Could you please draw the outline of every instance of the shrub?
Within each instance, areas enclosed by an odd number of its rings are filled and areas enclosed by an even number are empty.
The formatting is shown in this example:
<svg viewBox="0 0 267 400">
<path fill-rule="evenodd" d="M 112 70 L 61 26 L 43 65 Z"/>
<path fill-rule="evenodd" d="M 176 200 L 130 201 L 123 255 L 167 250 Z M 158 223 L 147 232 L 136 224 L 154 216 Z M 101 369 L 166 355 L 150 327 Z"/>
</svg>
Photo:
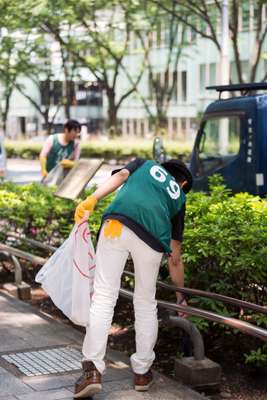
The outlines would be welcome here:
<svg viewBox="0 0 267 400">
<path fill-rule="evenodd" d="M 267 295 L 265 286 L 267 281 L 267 201 L 258 197 L 243 193 L 232 196 L 219 179 L 215 177 L 215 181 L 211 182 L 211 191 L 210 195 L 202 193 L 193 193 L 188 197 L 186 228 L 183 252 L 187 273 L 187 282 L 193 287 L 224 294 L 260 304 L 265 304 Z"/>
<path fill-rule="evenodd" d="M 211 191 L 209 195 L 202 193 L 191 193 L 188 197 L 186 226 L 183 247 L 183 257 L 185 262 L 186 286 L 218 293 L 262 305 L 267 305 L 267 293 L 266 289 L 267 275 L 267 200 L 246 193 L 242 193 L 231 196 L 230 192 L 224 185 L 221 178 L 214 176 L 211 181 L 210 187 Z M 240 310 L 236 307 L 230 307 L 220 302 L 202 298 L 194 298 L 189 301 L 194 306 L 210 310 L 223 315 L 240 318 L 267 329 L 267 316 L 265 315 L 243 310 L 244 316 L 240 315 Z M 267 346 L 260 347 L 260 340 L 246 340 L 245 349 L 249 353 L 245 355 L 246 363 L 258 365 L 267 363 Z M 203 324 L 203 320 L 196 317 L 189 317 L 205 334 L 210 342 L 211 335 L 220 337 L 230 334 L 234 335 L 241 334 L 236 331 L 230 330 L 227 326 L 217 325 L 211 322 Z"/>
<path fill-rule="evenodd" d="M 87 142 L 81 144 L 81 157 L 86 158 L 104 158 L 105 160 L 116 159 L 122 160 L 133 157 L 152 158 L 152 141 L 142 140 L 119 140 L 111 140 L 106 142 L 94 140 Z M 6 151 L 9 158 L 16 157 L 26 159 L 38 159 L 41 148 L 41 144 L 30 142 L 7 141 L 5 144 Z M 177 142 L 166 142 L 166 149 L 168 154 L 172 157 L 177 157 L 185 159 L 188 159 L 191 151 L 191 145 Z"/>
<path fill-rule="evenodd" d="M 74 212 L 77 202 L 82 199 L 74 201 L 59 198 L 54 196 L 54 189 L 45 187 L 39 184 L 35 183 L 23 186 L 19 186 L 12 183 L 4 183 L 0 185 L 0 201 L 1 223 L 1 230 L 11 230 L 15 232 L 21 232 L 31 238 L 54 245 L 58 245 L 68 236 L 73 225 Z M 90 228 L 94 237 L 98 230 L 101 219 L 101 215 L 106 205 L 111 199 L 107 198 L 98 202 L 95 211 L 91 217 L 90 222 Z M 90 191 L 86 191 L 84 195 L 88 195 Z"/>
</svg>

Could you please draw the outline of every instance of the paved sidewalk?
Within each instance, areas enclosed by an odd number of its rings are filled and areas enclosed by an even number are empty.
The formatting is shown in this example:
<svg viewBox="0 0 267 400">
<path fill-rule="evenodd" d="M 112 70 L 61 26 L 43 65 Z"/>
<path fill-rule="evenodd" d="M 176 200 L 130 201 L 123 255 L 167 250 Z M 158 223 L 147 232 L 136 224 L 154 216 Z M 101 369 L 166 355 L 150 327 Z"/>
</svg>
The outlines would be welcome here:
<svg viewBox="0 0 267 400">
<path fill-rule="evenodd" d="M 7 159 L 7 180 L 11 181 L 18 184 L 27 184 L 33 182 L 40 182 L 41 178 L 40 169 L 40 164 L 38 160 L 11 159 Z M 96 172 L 95 176 L 89 181 L 88 187 L 95 185 L 99 185 L 106 181 L 111 175 L 111 171 L 115 169 L 121 167 L 114 164 L 103 164 L 100 169 Z"/>
<path fill-rule="evenodd" d="M 73 399 L 73 391 L 74 383 L 79 375 L 77 359 L 81 346 L 83 335 L 72 327 L 61 322 L 56 321 L 49 317 L 39 312 L 35 308 L 11 297 L 0 290 L 0 400 L 54 400 L 63 399 L 68 400 Z M 155 372 L 155 383 L 148 393 L 136 393 L 132 387 L 132 375 L 128 364 L 128 360 L 122 353 L 109 351 L 107 355 L 107 372 L 103 378 L 103 391 L 98 395 L 94 396 L 94 400 L 204 400 L 205 397 Z M 49 362 L 39 361 L 40 354 L 45 354 L 48 361 L 52 353 L 58 355 L 61 351 L 75 356 L 76 360 L 58 361 L 58 368 L 70 369 L 69 371 L 53 373 L 45 371 Z M 7 357 L 12 357 L 13 362 Z M 12 363 L 17 363 L 18 368 Z M 56 365 L 52 361 L 51 366 Z M 37 373 L 37 376 L 29 376 Z M 43 375 L 44 370 L 47 375 Z"/>
</svg>

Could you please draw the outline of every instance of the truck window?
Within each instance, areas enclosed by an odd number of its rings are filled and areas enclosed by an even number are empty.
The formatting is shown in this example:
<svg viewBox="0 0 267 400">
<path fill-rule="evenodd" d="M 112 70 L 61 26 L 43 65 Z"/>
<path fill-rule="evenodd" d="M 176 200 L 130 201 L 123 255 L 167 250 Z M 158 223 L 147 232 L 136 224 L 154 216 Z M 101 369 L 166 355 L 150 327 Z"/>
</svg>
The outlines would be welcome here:
<svg viewBox="0 0 267 400">
<path fill-rule="evenodd" d="M 226 116 L 224 117 L 218 117 L 207 119 L 202 126 L 200 139 L 198 149 L 198 168 L 197 175 L 200 176 L 219 168 L 226 164 L 236 157 L 239 151 L 240 145 L 240 116 Z"/>
</svg>

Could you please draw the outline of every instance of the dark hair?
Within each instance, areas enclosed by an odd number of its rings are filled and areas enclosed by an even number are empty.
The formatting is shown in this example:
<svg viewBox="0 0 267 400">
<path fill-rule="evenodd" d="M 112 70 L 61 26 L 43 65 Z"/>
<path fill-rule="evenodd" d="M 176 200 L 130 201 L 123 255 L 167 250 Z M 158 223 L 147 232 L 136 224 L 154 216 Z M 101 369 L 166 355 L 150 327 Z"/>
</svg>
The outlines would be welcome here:
<svg viewBox="0 0 267 400">
<path fill-rule="evenodd" d="M 67 121 L 64 125 L 64 130 L 66 129 L 69 133 L 72 130 L 79 131 L 80 133 L 81 129 L 81 125 L 77 120 L 71 119 Z"/>
<path fill-rule="evenodd" d="M 191 173 L 187 167 L 182 161 L 174 159 L 168 161 L 161 164 L 175 179 L 178 183 L 180 183 L 184 181 L 188 182 L 183 186 L 183 190 L 186 194 L 187 193 L 191 190 L 193 183 L 193 178 Z"/>
</svg>

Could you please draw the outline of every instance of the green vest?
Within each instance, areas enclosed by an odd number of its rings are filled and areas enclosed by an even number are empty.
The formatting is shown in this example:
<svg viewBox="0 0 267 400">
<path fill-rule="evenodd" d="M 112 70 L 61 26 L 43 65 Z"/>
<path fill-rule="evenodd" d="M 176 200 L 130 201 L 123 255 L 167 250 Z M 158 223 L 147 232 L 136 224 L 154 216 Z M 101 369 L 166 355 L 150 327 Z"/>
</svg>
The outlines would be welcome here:
<svg viewBox="0 0 267 400">
<path fill-rule="evenodd" d="M 154 237 L 160 241 L 164 248 L 166 253 L 171 253 L 170 245 L 172 230 L 171 220 L 178 212 L 185 201 L 185 194 L 174 179 L 162 166 L 151 160 L 149 160 L 131 174 L 126 182 L 119 191 L 116 197 L 105 212 L 104 216 L 108 214 L 119 214 L 130 218 L 139 224 Z"/>
<path fill-rule="evenodd" d="M 58 136 L 56 133 L 53 137 L 53 144 L 50 152 L 47 157 L 47 159 L 46 168 L 48 172 L 54 168 L 60 161 L 64 159 L 68 159 L 70 157 L 74 150 L 74 141 L 69 142 L 67 145 L 62 145 L 59 143 Z"/>
</svg>

